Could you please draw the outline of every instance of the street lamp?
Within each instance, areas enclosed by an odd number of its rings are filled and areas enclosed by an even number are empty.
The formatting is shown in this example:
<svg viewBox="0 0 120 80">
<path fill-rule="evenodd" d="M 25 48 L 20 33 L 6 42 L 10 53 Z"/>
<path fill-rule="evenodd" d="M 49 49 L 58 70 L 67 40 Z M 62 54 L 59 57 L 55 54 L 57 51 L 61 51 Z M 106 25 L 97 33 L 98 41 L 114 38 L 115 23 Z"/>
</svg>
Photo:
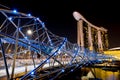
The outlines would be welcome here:
<svg viewBox="0 0 120 80">
<path fill-rule="evenodd" d="M 27 33 L 29 36 L 32 36 L 33 32 L 30 28 L 29 30 L 28 28 Z M 34 66 L 35 68 L 35 62 L 33 58 L 34 58 L 33 55 L 34 54 L 31 54 L 31 51 L 29 54 L 30 56 L 30 53 L 32 56 L 32 58 Z M 29 42 L 29 52 L 31 47 L 31 45 L 30 40 Z"/>
<path fill-rule="evenodd" d="M 31 44 L 29 39 L 30 39 L 30 36 L 32 36 L 33 32 L 31 29 L 28 29 L 27 32 L 27 34 L 29 38 L 26 40 L 28 40 L 29 46 L 29 52 L 30 50 L 30 44 Z M 30 51 L 29 53 L 29 58 L 30 56 Z"/>
<path fill-rule="evenodd" d="M 28 29 L 27 32 L 28 35 L 32 35 L 33 33 L 34 32 L 30 29 Z"/>
</svg>

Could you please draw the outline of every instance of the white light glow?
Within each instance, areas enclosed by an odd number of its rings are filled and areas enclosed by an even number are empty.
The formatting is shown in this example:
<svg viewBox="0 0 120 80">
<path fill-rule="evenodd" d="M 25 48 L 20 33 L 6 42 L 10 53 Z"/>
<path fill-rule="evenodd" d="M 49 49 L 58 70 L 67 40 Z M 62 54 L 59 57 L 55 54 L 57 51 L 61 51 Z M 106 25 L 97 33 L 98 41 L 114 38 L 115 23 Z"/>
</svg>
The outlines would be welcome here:
<svg viewBox="0 0 120 80">
<path fill-rule="evenodd" d="M 28 35 L 32 35 L 33 31 L 32 33 L 32 30 L 29 29 L 27 32 Z"/>
</svg>

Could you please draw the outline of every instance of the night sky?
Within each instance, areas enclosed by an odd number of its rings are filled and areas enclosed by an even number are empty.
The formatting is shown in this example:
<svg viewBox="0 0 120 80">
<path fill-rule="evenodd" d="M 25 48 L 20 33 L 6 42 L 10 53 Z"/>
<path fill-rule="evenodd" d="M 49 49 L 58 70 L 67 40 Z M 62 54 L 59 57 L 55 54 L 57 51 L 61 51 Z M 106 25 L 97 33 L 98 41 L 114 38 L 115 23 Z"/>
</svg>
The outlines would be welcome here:
<svg viewBox="0 0 120 80">
<path fill-rule="evenodd" d="M 105 0 L 0 0 L 0 4 L 4 5 L 10 8 L 11 9 L 16 9 L 20 12 L 27 13 L 25 14 L 31 13 L 33 16 L 38 17 L 43 21 L 48 29 L 53 33 L 59 36 L 66 37 L 67 37 L 70 42 L 75 43 L 76 43 L 77 33 L 77 22 L 73 17 L 72 13 L 74 12 L 72 11 L 77 11 L 81 13 L 88 21 L 97 26 L 106 28 L 107 29 L 108 29 L 109 47 L 109 48 L 116 47 L 120 46 L 120 11 L 120 7 L 119 2 L 118 2 L 115 0 L 107 0 L 105 3 Z M 110 2 L 107 2 L 108 1 Z M 115 1 L 117 2 L 114 2 Z"/>
</svg>

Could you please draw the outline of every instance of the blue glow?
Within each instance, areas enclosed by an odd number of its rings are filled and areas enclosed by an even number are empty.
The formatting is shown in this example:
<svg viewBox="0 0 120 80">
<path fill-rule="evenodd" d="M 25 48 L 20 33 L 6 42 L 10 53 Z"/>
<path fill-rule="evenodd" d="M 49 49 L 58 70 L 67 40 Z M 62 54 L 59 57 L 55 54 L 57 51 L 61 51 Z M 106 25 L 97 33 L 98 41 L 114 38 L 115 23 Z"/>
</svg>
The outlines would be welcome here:
<svg viewBox="0 0 120 80">
<path fill-rule="evenodd" d="M 52 46 L 53 46 L 52 42 L 51 45 Z"/>
<path fill-rule="evenodd" d="M 51 42 L 51 39 L 49 39 L 49 42 Z"/>
<path fill-rule="evenodd" d="M 17 10 L 15 9 L 14 8 L 13 13 L 17 13 Z"/>
<path fill-rule="evenodd" d="M 45 26 L 43 21 L 42 24 L 43 29 Z"/>
<path fill-rule="evenodd" d="M 50 62 L 50 60 L 47 60 L 47 62 Z"/>
<path fill-rule="evenodd" d="M 39 20 L 41 19 L 37 18 L 35 19 Z"/>
<path fill-rule="evenodd" d="M 73 69 L 71 69 L 71 72 L 73 72 Z"/>
<path fill-rule="evenodd" d="M 12 17 L 7 18 L 10 20 L 12 20 Z"/>
<path fill-rule="evenodd" d="M 29 38 L 27 37 L 23 37 L 27 40 Z"/>
<path fill-rule="evenodd" d="M 62 68 L 62 72 L 65 72 L 64 68 L 63 70 Z"/>
<path fill-rule="evenodd" d="M 19 31 L 21 31 L 21 28 L 19 28 Z"/>
<path fill-rule="evenodd" d="M 77 48 L 74 49 L 77 50 Z"/>
<path fill-rule="evenodd" d="M 35 72 L 31 72 L 31 75 L 35 74 L 33 73 Z"/>
<path fill-rule="evenodd" d="M 30 12 L 28 15 L 29 16 L 31 16 Z"/>
<path fill-rule="evenodd" d="M 56 55 L 57 55 L 57 53 L 53 54 Z"/>
<path fill-rule="evenodd" d="M 82 65 L 79 67 L 82 68 Z"/>
</svg>

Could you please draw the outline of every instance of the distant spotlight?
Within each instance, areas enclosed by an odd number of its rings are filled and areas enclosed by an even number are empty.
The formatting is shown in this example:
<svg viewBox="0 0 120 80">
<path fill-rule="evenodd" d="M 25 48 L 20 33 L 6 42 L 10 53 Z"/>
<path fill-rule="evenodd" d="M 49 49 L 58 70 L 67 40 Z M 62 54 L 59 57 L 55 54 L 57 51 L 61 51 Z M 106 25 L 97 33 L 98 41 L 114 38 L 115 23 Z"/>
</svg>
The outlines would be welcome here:
<svg viewBox="0 0 120 80">
<path fill-rule="evenodd" d="M 30 13 L 26 15 L 30 17 L 32 15 Z"/>
<path fill-rule="evenodd" d="M 14 8 L 13 13 L 17 13 L 17 10 L 15 9 Z"/>
<path fill-rule="evenodd" d="M 26 39 L 28 39 L 28 37 L 23 37 Z"/>
<path fill-rule="evenodd" d="M 62 72 L 65 72 L 64 68 L 63 70 L 62 68 Z"/>
<path fill-rule="evenodd" d="M 71 69 L 71 72 L 73 72 L 73 69 Z"/>
<path fill-rule="evenodd" d="M 22 28 L 18 28 L 20 32 L 21 29 Z"/>
<path fill-rule="evenodd" d="M 45 28 L 44 22 L 42 22 L 42 27 Z"/>
<path fill-rule="evenodd" d="M 56 55 L 57 55 L 57 53 L 53 54 Z"/>
<path fill-rule="evenodd" d="M 78 21 L 82 18 L 81 14 L 78 12 L 74 11 L 73 13 L 73 17 Z"/>
<path fill-rule="evenodd" d="M 77 48 L 74 49 L 77 50 Z"/>
<path fill-rule="evenodd" d="M 35 18 L 38 20 L 40 20 L 40 18 Z"/>
<path fill-rule="evenodd" d="M 10 20 L 12 20 L 12 17 L 7 18 Z"/>
<path fill-rule="evenodd" d="M 31 75 L 35 74 L 33 73 L 35 72 L 31 72 Z"/>
<path fill-rule="evenodd" d="M 49 60 L 47 60 L 47 63 L 51 61 Z"/>
</svg>

